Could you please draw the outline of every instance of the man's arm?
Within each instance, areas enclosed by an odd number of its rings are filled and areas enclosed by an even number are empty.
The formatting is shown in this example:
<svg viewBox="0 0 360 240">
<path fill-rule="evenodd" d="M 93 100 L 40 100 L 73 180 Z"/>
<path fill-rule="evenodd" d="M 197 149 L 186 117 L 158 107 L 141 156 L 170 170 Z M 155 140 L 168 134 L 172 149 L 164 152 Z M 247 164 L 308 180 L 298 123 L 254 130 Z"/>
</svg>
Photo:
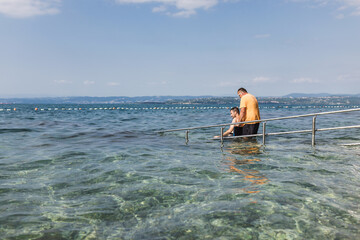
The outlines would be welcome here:
<svg viewBox="0 0 360 240">
<path fill-rule="evenodd" d="M 230 125 L 229 129 L 224 133 L 223 132 L 223 136 L 227 136 L 231 134 L 233 132 L 234 126 L 235 125 Z M 233 119 L 232 123 L 233 123 L 236 121 Z"/>
<path fill-rule="evenodd" d="M 229 129 L 225 132 L 224 131 L 223 136 L 227 136 L 231 134 L 233 132 L 234 126 L 235 125 L 230 125 Z M 214 136 L 214 138 L 220 138 L 220 136 Z M 233 118 L 232 123 L 235 123 L 235 119 L 234 120 Z"/>
<path fill-rule="evenodd" d="M 246 111 L 246 107 L 244 107 L 240 109 L 240 120 L 241 122 L 245 121 Z"/>
</svg>

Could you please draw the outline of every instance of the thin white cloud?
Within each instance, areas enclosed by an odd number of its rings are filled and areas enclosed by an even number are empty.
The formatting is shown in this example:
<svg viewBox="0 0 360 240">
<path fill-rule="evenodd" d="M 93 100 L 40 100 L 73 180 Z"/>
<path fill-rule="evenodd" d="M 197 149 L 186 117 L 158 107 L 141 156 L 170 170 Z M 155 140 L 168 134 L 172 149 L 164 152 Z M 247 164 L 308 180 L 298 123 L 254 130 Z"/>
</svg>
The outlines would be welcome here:
<svg viewBox="0 0 360 240">
<path fill-rule="evenodd" d="M 171 13 L 169 13 L 167 14 L 175 17 L 180 17 L 187 18 L 191 16 L 191 15 L 195 15 L 196 13 L 196 11 L 194 10 L 182 10 L 184 11 L 180 11 L 173 14 Z"/>
<path fill-rule="evenodd" d="M 335 16 L 337 19 L 342 19 L 346 16 L 343 14 L 339 14 Z"/>
<path fill-rule="evenodd" d="M 203 9 L 206 10 L 217 5 L 220 2 L 230 2 L 237 3 L 239 0 L 113 0 L 118 3 L 123 4 L 159 4 L 159 6 L 153 8 L 152 11 L 155 12 L 164 12 L 168 15 L 180 17 L 188 17 L 192 15 L 196 14 L 197 10 Z M 303 3 L 308 5 L 313 8 L 318 8 L 322 7 L 329 6 L 333 7 L 339 11 L 348 10 L 352 16 L 353 15 L 360 16 L 360 0 L 282 0 L 288 2 Z M 262 38 L 270 37 L 270 34 L 262 34 L 257 37 Z M 335 16 L 340 19 L 344 17 L 340 14 Z M 177 9 L 174 11 L 168 11 L 171 7 Z"/>
<path fill-rule="evenodd" d="M 108 82 L 107 85 L 110 86 L 118 86 L 121 84 L 117 82 Z"/>
<path fill-rule="evenodd" d="M 356 16 L 360 16 L 360 0 L 342 0 L 343 4 L 343 9 L 349 8 L 353 8 L 353 10 L 351 10 L 351 14 Z"/>
<path fill-rule="evenodd" d="M 163 13 L 170 16 L 179 17 L 189 17 L 196 14 L 200 10 L 206 10 L 211 8 L 222 2 L 239 2 L 235 0 L 158 0 L 112 0 L 120 4 L 154 4 L 159 5 L 152 8 L 152 12 L 157 13 Z M 63 0 L 0 0 L 0 14 L 15 18 L 26 18 L 35 16 L 59 14 L 60 10 L 60 7 Z M 308 4 L 312 7 L 332 6 L 339 12 L 334 15 L 338 19 L 342 19 L 347 15 L 360 16 L 360 0 L 282 0 L 286 2 L 292 2 Z M 260 34 L 253 37 L 256 38 L 267 38 L 271 36 L 268 34 Z"/>
<path fill-rule="evenodd" d="M 326 5 L 331 1 L 327 0 L 284 0 L 287 2 L 306 3 L 304 2 L 311 4 L 311 6 L 322 6 Z M 340 0 L 336 0 L 334 1 L 338 1 Z M 332 0 L 333 3 L 334 0 Z"/>
<path fill-rule="evenodd" d="M 166 12 L 166 14 L 176 17 L 188 17 L 197 13 L 197 10 L 201 9 L 206 10 L 218 4 L 219 0 L 114 0 L 120 4 L 158 4 L 160 5 L 152 9 L 153 12 Z M 176 10 L 169 10 L 170 8 Z"/>
<path fill-rule="evenodd" d="M 87 80 L 82 83 L 85 85 L 91 85 L 95 84 L 95 81 L 91 81 Z"/>
<path fill-rule="evenodd" d="M 162 6 L 154 7 L 152 10 L 152 12 L 156 12 L 154 13 L 159 12 L 163 12 L 167 11 L 167 7 L 163 5 Z"/>
<path fill-rule="evenodd" d="M 72 84 L 72 81 L 64 80 L 54 80 L 54 83 L 59 84 Z"/>
<path fill-rule="evenodd" d="M 305 83 L 316 83 L 320 82 L 316 79 L 309 78 L 303 77 L 301 78 L 297 78 L 292 80 L 291 82 L 294 83 L 298 84 Z"/>
<path fill-rule="evenodd" d="M 42 15 L 51 15 L 56 14 L 60 12 L 59 8 L 62 0 L 0 0 L 0 13 L 13 18 L 25 18 Z"/>
<path fill-rule="evenodd" d="M 299 2 L 306 3 L 310 4 L 311 7 L 316 7 L 333 6 L 335 7 L 337 11 L 341 11 L 343 12 L 347 10 L 348 12 L 349 10 L 350 15 L 356 16 L 360 16 L 360 0 L 286 0 L 284 1 L 291 2 Z M 339 19 L 343 19 L 346 15 L 342 13 L 343 14 L 336 14 L 335 18 Z"/>
<path fill-rule="evenodd" d="M 360 80 L 360 76 L 349 74 L 342 74 L 344 75 L 339 75 L 337 78 L 336 82 L 348 83 L 355 82 L 359 82 Z"/>
</svg>

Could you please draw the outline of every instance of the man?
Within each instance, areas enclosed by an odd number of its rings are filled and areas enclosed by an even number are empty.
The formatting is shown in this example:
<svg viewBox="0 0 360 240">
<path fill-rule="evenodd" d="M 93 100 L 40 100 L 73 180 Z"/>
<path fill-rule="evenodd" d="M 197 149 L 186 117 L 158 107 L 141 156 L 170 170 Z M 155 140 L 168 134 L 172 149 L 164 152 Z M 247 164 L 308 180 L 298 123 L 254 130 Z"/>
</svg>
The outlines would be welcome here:
<svg viewBox="0 0 360 240">
<path fill-rule="evenodd" d="M 237 136 L 242 135 L 242 127 L 241 127 L 237 125 L 230 125 L 229 129 L 224 133 L 223 132 L 223 136 L 227 136 L 232 134 L 233 136 Z M 232 123 L 235 123 L 240 122 L 240 112 L 238 107 L 234 107 L 230 109 L 230 114 L 232 118 L 233 118 Z M 218 138 L 221 136 L 214 136 L 214 138 Z"/>
<path fill-rule="evenodd" d="M 240 104 L 240 121 L 243 122 L 249 121 L 260 120 L 260 114 L 257 99 L 244 88 L 239 88 L 237 93 L 241 99 Z M 258 121 L 257 123 L 246 123 L 243 127 L 243 134 L 241 135 L 248 135 L 257 134 L 259 126 L 259 125 Z"/>
</svg>

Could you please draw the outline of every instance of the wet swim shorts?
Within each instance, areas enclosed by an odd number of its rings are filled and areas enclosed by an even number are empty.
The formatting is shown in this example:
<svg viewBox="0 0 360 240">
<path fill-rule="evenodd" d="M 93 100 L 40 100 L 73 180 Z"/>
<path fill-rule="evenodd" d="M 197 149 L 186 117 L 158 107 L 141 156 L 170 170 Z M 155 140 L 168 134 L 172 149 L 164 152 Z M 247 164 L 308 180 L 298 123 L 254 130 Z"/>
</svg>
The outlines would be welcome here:
<svg viewBox="0 0 360 240">
<path fill-rule="evenodd" d="M 243 127 L 243 135 L 248 135 L 257 134 L 259 126 L 259 123 L 255 123 L 257 124 L 245 124 Z"/>
</svg>

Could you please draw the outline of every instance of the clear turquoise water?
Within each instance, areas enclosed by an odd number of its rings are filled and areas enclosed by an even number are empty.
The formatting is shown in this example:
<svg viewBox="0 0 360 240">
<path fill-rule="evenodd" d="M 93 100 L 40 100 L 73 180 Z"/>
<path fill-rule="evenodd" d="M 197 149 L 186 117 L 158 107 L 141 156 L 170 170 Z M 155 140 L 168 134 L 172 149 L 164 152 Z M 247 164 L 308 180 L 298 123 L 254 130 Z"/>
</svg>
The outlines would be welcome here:
<svg viewBox="0 0 360 240">
<path fill-rule="evenodd" d="M 262 141 L 228 141 L 221 150 L 219 141 L 211 140 L 212 136 L 220 134 L 218 129 L 191 131 L 189 144 L 185 145 L 184 132 L 169 133 L 163 135 L 155 134 L 156 130 L 223 123 L 231 120 L 227 109 L 145 109 L 87 110 L 91 107 L 103 108 L 122 107 L 135 108 L 154 107 L 149 105 L 53 105 L 49 106 L 21 105 L 7 105 L 0 108 L 17 108 L 17 111 L 0 111 L 0 239 L 360 239 L 360 146 L 345 147 L 340 144 L 360 142 L 360 129 L 323 132 L 317 134 L 317 145 L 315 149 L 311 147 L 311 138 L 309 134 L 268 137 L 266 146 L 261 145 Z M 359 124 L 359 113 L 319 116 L 317 120 L 317 128 Z M 268 123 L 268 132 L 311 129 L 311 118 Z M 263 118 L 286 116 L 339 109 L 312 108 L 264 109 L 260 110 Z M 60 110 L 64 108 L 82 108 L 82 110 Z M 45 111 L 34 111 L 35 106 Z"/>
</svg>

